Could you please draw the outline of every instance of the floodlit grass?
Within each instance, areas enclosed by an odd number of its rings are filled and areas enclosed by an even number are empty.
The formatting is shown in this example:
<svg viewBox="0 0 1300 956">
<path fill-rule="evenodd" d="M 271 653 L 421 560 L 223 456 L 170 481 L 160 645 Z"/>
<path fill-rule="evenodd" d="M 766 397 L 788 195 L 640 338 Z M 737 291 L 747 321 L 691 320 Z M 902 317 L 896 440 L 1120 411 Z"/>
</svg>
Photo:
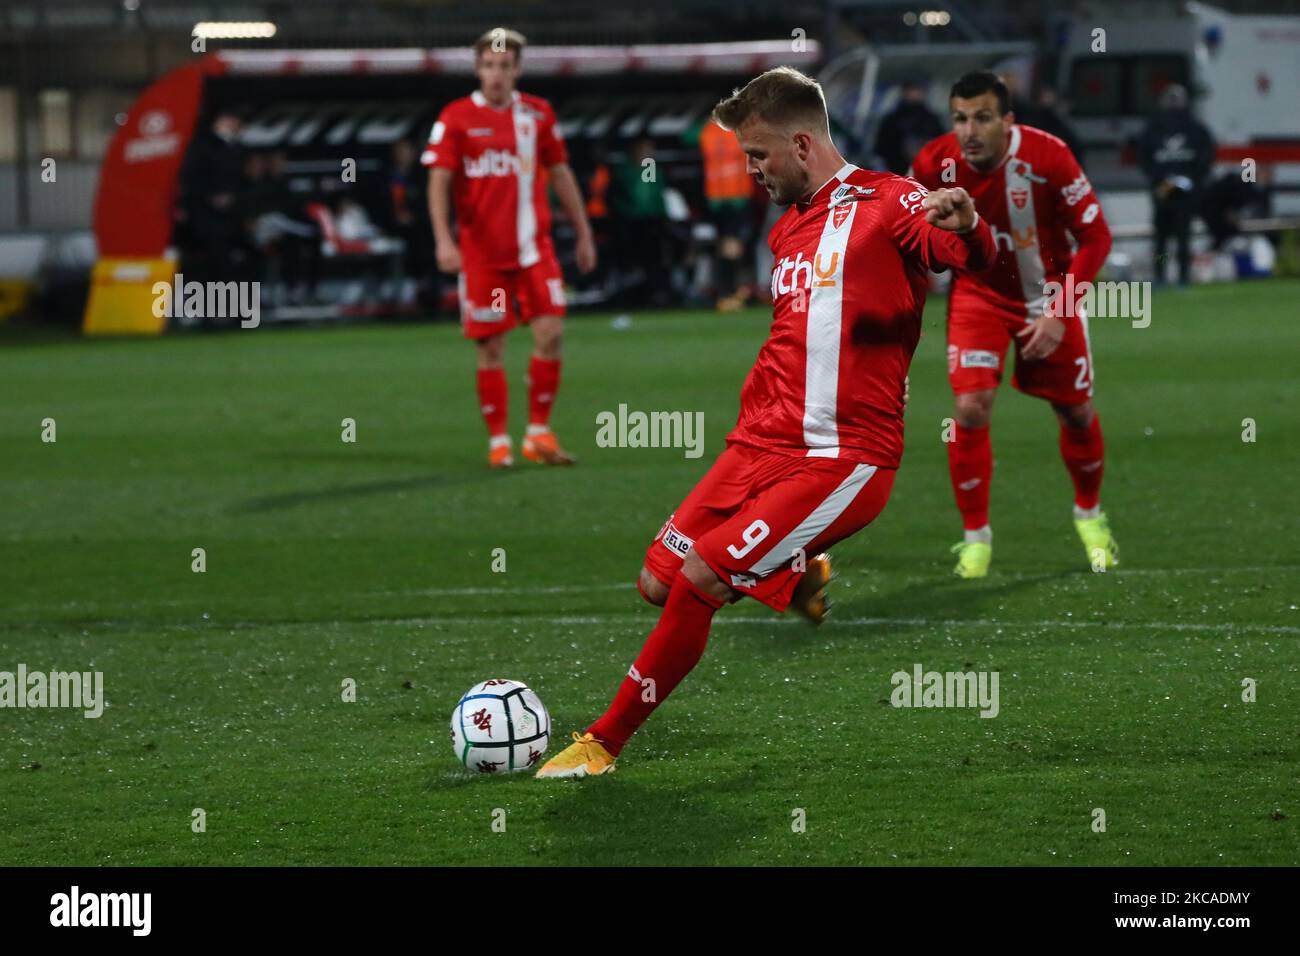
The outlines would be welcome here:
<svg viewBox="0 0 1300 956">
<path fill-rule="evenodd" d="M 932 301 L 913 371 L 905 462 L 882 519 L 838 549 L 833 620 L 817 631 L 747 601 L 720 611 L 703 661 L 628 747 L 614 776 L 577 783 L 469 776 L 453 758 L 446 723 L 461 692 L 490 676 L 528 681 L 552 710 L 555 749 L 602 711 L 657 617 L 632 588 L 648 540 L 715 457 L 737 413 L 739 388 L 771 321 L 766 312 L 643 314 L 622 330 L 600 315 L 571 319 L 555 428 L 581 460 L 576 468 L 488 473 L 469 348 L 450 324 L 249 331 L 114 342 L 0 335 L 0 670 L 102 670 L 109 707 L 97 721 L 70 710 L 0 709 L 0 864 L 1300 864 L 1296 795 L 1300 758 L 1300 538 L 1294 492 L 1300 457 L 1296 308 L 1300 283 L 1269 282 L 1156 294 L 1150 329 L 1099 319 L 1091 328 L 1108 459 L 1103 499 L 1124 552 L 1119 571 L 1091 574 L 1070 520 L 1071 493 L 1048 407 L 1005 388 L 994 415 L 994 567 L 984 582 L 955 581 L 947 548 L 960 534 L 940 434 L 952 401 L 944 378 L 943 301 Z M 924 669 L 998 671 L 1001 713 L 889 707 L 892 673 Z M 596 414 L 629 408 L 705 412 L 707 451 L 597 448 Z M 527 334 L 516 333 L 508 355 L 514 433 L 523 430 Z M 357 443 L 340 441 L 342 418 L 356 419 Z M 57 443 L 39 440 L 44 418 L 57 421 Z M 206 549 L 206 573 L 191 572 L 192 549 Z M 1257 422 L 1257 442 L 1242 442 L 1243 418 Z M 491 571 L 494 548 L 506 549 L 506 573 Z M 206 811 L 206 833 L 191 832 L 193 809 Z M 1243 679 L 1256 680 L 1258 700 L 1242 702 Z M 357 681 L 356 703 L 340 699 L 346 677 Z M 1106 811 L 1106 832 L 1092 830 L 1094 807 Z M 491 829 L 495 808 L 506 810 L 506 832 Z"/>
</svg>

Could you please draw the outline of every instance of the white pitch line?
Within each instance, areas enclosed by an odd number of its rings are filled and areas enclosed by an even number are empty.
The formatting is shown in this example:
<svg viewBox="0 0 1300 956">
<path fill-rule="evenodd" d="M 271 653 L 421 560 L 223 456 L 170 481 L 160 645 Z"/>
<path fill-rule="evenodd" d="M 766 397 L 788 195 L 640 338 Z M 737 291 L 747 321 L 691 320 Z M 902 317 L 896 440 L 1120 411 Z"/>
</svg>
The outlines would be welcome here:
<svg viewBox="0 0 1300 956">
<path fill-rule="evenodd" d="M 635 584 L 631 582 L 615 583 L 499 588 L 474 587 L 397 590 L 376 590 L 357 592 L 343 592 L 335 596 L 360 599 L 380 597 L 413 596 L 445 597 L 456 596 L 488 596 L 507 597 L 513 594 L 536 594 L 579 593 L 610 590 L 635 590 Z M 62 602 L 57 606 L 62 610 L 72 610 L 83 607 L 102 611 L 105 607 L 137 608 L 142 606 L 153 607 L 186 607 L 195 604 L 193 599 L 154 599 L 150 600 L 135 600 L 114 605 L 92 600 Z M 26 612 L 48 610 L 49 606 L 44 604 L 16 605 L 10 610 Z M 256 595 L 253 600 L 271 603 L 283 604 L 283 597 L 276 595 Z"/>
<path fill-rule="evenodd" d="M 81 623 L 77 627 L 130 628 L 191 631 L 228 629 L 257 630 L 273 628 L 333 627 L 442 625 L 451 626 L 494 624 L 544 624 L 561 627 L 590 627 L 639 624 L 648 630 L 653 616 L 648 613 L 551 617 L 517 614 L 508 615 L 418 616 L 349 619 L 326 621 L 213 620 L 186 622 L 153 622 L 143 625 L 106 620 Z M 887 627 L 891 625 L 940 629 L 957 627 L 1012 630 L 1079 629 L 1098 628 L 1134 631 L 1163 631 L 1228 634 L 1236 632 L 1288 635 L 1300 635 L 1300 626 L 1225 622 L 1220 624 L 1177 622 L 1047 620 L 1012 622 L 983 619 L 861 617 L 857 618 L 836 618 L 832 615 L 821 629 L 822 634 L 848 627 Z M 760 625 L 801 630 L 811 638 L 817 633 L 807 623 L 793 615 L 783 617 L 774 613 L 765 617 L 719 615 L 713 622 L 718 625 Z"/>
<path fill-rule="evenodd" d="M 581 593 L 596 591 L 631 590 L 635 588 L 634 581 L 613 583 L 509 587 L 473 587 L 377 590 L 343 593 L 337 596 L 351 598 L 417 596 L 439 597 L 476 596 L 507 597 L 511 595 Z M 1109 576 L 1119 578 L 1142 575 L 1155 575 L 1267 573 L 1300 569 L 1297 565 L 1209 568 L 1130 568 L 1107 572 Z M 180 607 L 193 605 L 193 599 L 156 599 L 125 602 L 115 606 L 124 608 L 153 607 Z M 950 574 L 937 572 L 903 575 L 889 574 L 890 581 L 942 580 L 946 583 Z M 1043 573 L 1025 574 L 997 572 L 996 579 L 1009 580 L 1045 579 L 1055 576 Z M 100 609 L 110 606 L 96 601 L 66 601 L 59 605 L 60 609 L 70 610 L 82 607 Z M 49 610 L 46 604 L 15 605 L 9 609 L 13 613 Z M 851 573 L 854 581 L 870 581 L 874 575 L 870 569 Z M 282 602 L 282 598 L 274 595 L 258 595 L 255 600 Z"/>
<path fill-rule="evenodd" d="M 633 590 L 636 584 L 629 582 L 582 585 L 568 585 L 504 588 L 469 587 L 461 588 L 436 588 L 405 590 L 354 592 L 348 596 L 364 597 L 376 595 L 391 596 L 473 596 L 477 595 L 505 597 L 514 594 L 580 593 L 601 590 Z"/>
<path fill-rule="evenodd" d="M 981 619 L 888 618 L 882 617 L 837 619 L 831 615 L 824 626 L 873 626 L 894 625 L 932 627 L 975 627 L 1030 630 L 1049 628 L 1083 629 L 1096 627 L 1131 630 L 1162 630 L 1204 632 L 1228 632 L 1234 630 L 1300 635 L 1300 626 L 1273 625 L 1230 622 L 1221 624 L 1174 622 L 1043 620 L 1030 622 L 1009 622 Z M 459 617 L 414 617 L 363 619 L 346 623 L 395 625 L 410 624 L 521 623 L 543 623 L 559 626 L 592 626 L 606 624 L 648 622 L 647 615 L 613 615 L 546 617 L 535 615 L 507 615 L 499 616 L 468 615 Z M 813 633 L 805 621 L 791 617 L 783 618 L 774 614 L 770 617 L 739 617 L 720 615 L 714 619 L 714 624 L 753 624 L 807 628 Z M 264 622 L 240 622 L 244 626 L 269 626 Z"/>
<path fill-rule="evenodd" d="M 995 628 L 1037 629 L 1042 628 L 1080 628 L 1098 627 L 1120 629 L 1192 631 L 1196 632 L 1241 630 L 1300 635 L 1300 626 L 1275 625 L 1228 622 L 1221 624 L 1173 622 L 1046 620 L 1031 622 L 1009 622 L 984 619 L 872 618 L 836 619 L 832 616 L 827 618 L 827 624 L 862 626 L 898 625 L 932 627 L 967 626 Z M 764 623 L 765 618 L 719 618 L 717 622 L 748 623 Z"/>
<path fill-rule="evenodd" d="M 1275 573 L 1283 571 L 1300 571 L 1300 565 L 1278 565 L 1274 566 L 1236 566 L 1217 568 L 1149 568 L 1145 567 L 1131 568 L 1121 567 L 1115 570 L 1103 573 L 1109 576 L 1121 577 L 1151 575 L 1181 575 L 1204 574 L 1209 575 L 1247 573 L 1255 574 L 1266 573 Z M 1004 574 L 994 571 L 994 576 L 1017 578 L 1042 577 L 1043 573 L 1033 574 Z"/>
</svg>

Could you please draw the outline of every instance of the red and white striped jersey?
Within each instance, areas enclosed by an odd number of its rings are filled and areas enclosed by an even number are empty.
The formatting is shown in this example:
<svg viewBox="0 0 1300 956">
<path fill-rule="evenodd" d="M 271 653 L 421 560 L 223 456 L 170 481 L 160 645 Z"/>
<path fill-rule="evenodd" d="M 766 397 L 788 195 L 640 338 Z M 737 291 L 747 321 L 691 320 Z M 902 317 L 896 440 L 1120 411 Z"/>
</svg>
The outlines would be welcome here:
<svg viewBox="0 0 1300 956">
<path fill-rule="evenodd" d="M 539 97 L 513 92 L 511 104 L 500 109 L 490 106 L 480 91 L 447 104 L 433 126 L 421 162 L 425 166 L 452 170 L 452 192 L 462 254 L 468 261 L 503 270 L 526 268 L 536 263 L 551 248 L 549 207 L 544 170 L 567 159 L 567 151 L 550 104 Z"/>
<path fill-rule="evenodd" d="M 927 143 L 913 161 L 913 177 L 928 188 L 961 186 L 971 194 L 981 217 L 990 223 L 999 250 L 995 266 L 979 274 L 962 271 L 955 278 L 949 309 L 976 309 L 985 301 L 1036 320 L 1047 306 L 1043 286 L 1049 280 L 1064 284 L 1064 274 L 1072 273 L 1075 284 L 1093 280 L 1103 264 L 1111 244 L 1110 232 L 1094 190 L 1064 141 L 1032 126 L 1012 125 L 1007 154 L 998 166 L 986 173 L 973 168 L 962 156 L 956 135 L 952 131 Z M 1071 234 L 1079 245 L 1076 253 L 1071 250 Z"/>
<path fill-rule="evenodd" d="M 742 389 L 740 418 L 728 441 L 795 455 L 838 458 L 896 468 L 902 454 L 904 380 L 919 337 L 929 269 L 953 267 L 979 269 L 994 258 L 993 234 L 981 220 L 972 232 L 960 236 L 928 224 L 921 203 L 929 192 L 914 181 L 846 164 L 808 200 L 791 206 L 773 227 L 768 237 L 775 264 L 771 277 L 774 319 L 771 331 Z"/>
</svg>

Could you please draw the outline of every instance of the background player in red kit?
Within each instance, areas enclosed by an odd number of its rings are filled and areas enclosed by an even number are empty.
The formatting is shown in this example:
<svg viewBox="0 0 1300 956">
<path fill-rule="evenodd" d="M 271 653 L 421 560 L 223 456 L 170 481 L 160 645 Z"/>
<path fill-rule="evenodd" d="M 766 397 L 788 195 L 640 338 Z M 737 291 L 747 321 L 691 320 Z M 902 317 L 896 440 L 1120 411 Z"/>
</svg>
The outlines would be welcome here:
<svg viewBox="0 0 1300 956">
<path fill-rule="evenodd" d="M 1093 373 L 1086 314 L 1052 289 L 1079 289 L 1093 281 L 1110 251 L 1111 234 L 1094 191 L 1068 147 L 1054 135 L 1014 122 L 1007 87 L 990 71 L 965 74 L 951 89 L 950 103 L 954 130 L 925 145 L 913 161 L 914 178 L 925 186 L 961 185 L 970 193 L 997 240 L 998 256 L 994 267 L 981 272 L 958 268 L 949 301 L 947 357 L 950 383 L 956 397 L 956 440 L 948 444 L 951 481 L 965 528 L 964 540 L 952 549 L 960 556 L 954 573 L 967 578 L 987 575 L 993 534 L 989 522 L 989 497 L 993 463 L 989 427 L 994 394 L 1001 381 L 1008 343 L 1014 342 L 1016 357 L 1013 385 L 1020 391 L 1049 401 L 1060 421 L 1059 449 L 1075 488 L 1074 520 L 1092 568 L 1103 570 L 1118 563 L 1118 548 L 1098 499 L 1104 462 L 1102 430 L 1092 403 Z M 1071 253 L 1070 235 L 1078 247 Z"/>
<path fill-rule="evenodd" d="M 478 355 L 477 387 L 480 407 L 489 431 L 489 463 L 494 467 L 513 466 L 512 444 L 507 429 L 508 393 L 503 365 L 504 333 L 521 321 L 531 326 L 535 347 L 529 367 L 529 420 L 523 444 L 525 458 L 547 464 L 570 464 L 574 460 L 560 446 L 548 422 L 560 380 L 562 319 L 566 312 L 562 274 L 551 242 L 547 176 L 577 233 L 577 265 L 583 273 L 596 267 L 595 247 L 579 189 L 552 108 L 545 100 L 515 91 L 526 39 L 515 31 L 495 27 L 474 44 L 479 91 L 446 105 L 432 129 L 421 163 L 430 168 L 429 195 L 439 269 L 458 273 L 461 318 L 465 336 L 477 342 Z M 450 197 L 454 197 L 459 243 L 450 230 Z"/>
<path fill-rule="evenodd" d="M 902 452 L 905 379 L 919 333 L 929 268 L 979 268 L 993 259 L 994 240 L 963 189 L 928 191 L 894 174 L 869 172 L 847 164 L 831 141 L 821 86 L 794 69 L 778 68 L 762 74 L 716 107 L 713 119 L 734 132 L 754 174 L 776 204 L 790 206 L 768 235 L 775 263 L 771 278 L 774 318 L 771 333 L 742 389 L 740 417 L 723 453 L 651 542 L 638 584 L 643 596 L 664 610 L 606 713 L 570 746 L 538 770 L 538 777 L 576 777 L 606 773 L 631 735 L 695 665 L 703 653 L 713 615 L 724 603 L 749 595 L 781 612 L 793 603 L 816 619 L 829 566 L 825 559 L 804 559 L 866 527 L 880 513 L 888 498 Z"/>
</svg>

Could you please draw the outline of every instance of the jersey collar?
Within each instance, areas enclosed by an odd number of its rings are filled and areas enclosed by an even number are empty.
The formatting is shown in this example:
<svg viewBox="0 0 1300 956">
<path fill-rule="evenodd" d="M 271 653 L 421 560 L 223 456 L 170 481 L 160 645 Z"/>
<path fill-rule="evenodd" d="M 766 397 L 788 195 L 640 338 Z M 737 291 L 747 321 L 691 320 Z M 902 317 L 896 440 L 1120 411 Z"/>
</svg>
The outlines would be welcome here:
<svg viewBox="0 0 1300 956">
<path fill-rule="evenodd" d="M 853 164 L 847 162 L 815 192 L 809 200 L 798 204 L 800 209 L 806 209 L 813 205 L 819 205 L 827 202 L 833 190 L 859 168 Z"/>
<path fill-rule="evenodd" d="M 511 108 L 520 101 L 520 94 L 518 90 L 512 91 L 510 104 L 505 107 L 492 107 L 480 90 L 476 90 L 471 93 L 471 99 L 475 106 L 482 108 L 489 108 L 503 110 Z"/>
</svg>

